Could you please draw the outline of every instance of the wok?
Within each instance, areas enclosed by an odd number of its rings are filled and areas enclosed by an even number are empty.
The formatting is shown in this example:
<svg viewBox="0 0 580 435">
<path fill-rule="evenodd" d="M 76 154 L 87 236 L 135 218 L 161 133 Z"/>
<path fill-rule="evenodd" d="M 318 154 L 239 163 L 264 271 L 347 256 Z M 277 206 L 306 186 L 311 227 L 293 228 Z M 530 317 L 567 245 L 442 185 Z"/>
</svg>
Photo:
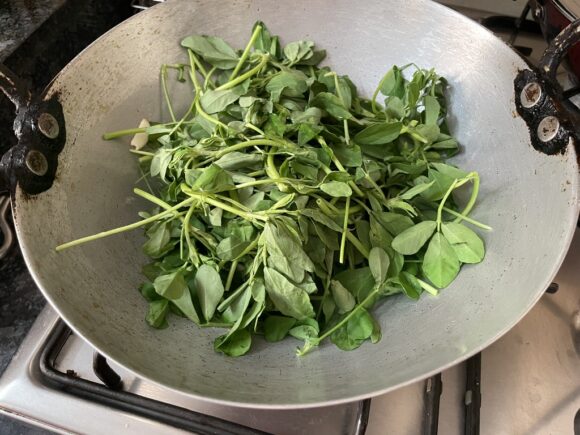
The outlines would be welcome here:
<svg viewBox="0 0 580 435">
<path fill-rule="evenodd" d="M 47 299 L 69 325 L 101 353 L 144 378 L 183 393 L 219 403 L 266 408 L 308 407 L 344 402 L 383 393 L 445 369 L 479 352 L 511 328 L 538 300 L 557 271 L 568 249 L 578 216 L 578 165 L 569 118 L 553 98 L 559 91 L 549 82 L 564 52 L 577 33 L 571 30 L 556 42 L 544 60 L 545 70 L 535 73 L 515 52 L 481 26 L 438 4 L 420 0 L 354 2 L 347 0 L 277 2 L 254 0 L 171 1 L 134 16 L 103 36 L 65 67 L 39 98 L 30 99 L 7 70 L 2 73 L 3 87 L 19 108 L 15 126 L 21 142 L 2 159 L 4 187 L 11 189 L 13 215 L 19 242 L 32 276 Z M 433 67 L 449 80 L 450 128 L 465 149 L 454 161 L 464 169 L 479 171 L 482 180 L 480 198 L 472 217 L 493 226 L 493 231 L 483 234 L 488 254 L 481 265 L 464 267 L 457 280 L 437 297 L 423 297 L 417 304 L 403 297 L 391 297 L 375 309 L 384 332 L 382 341 L 348 353 L 326 344 L 303 358 L 295 357 L 295 345 L 290 339 L 274 344 L 258 341 L 247 356 L 235 359 L 213 352 L 212 343 L 221 330 L 201 329 L 185 319 L 173 319 L 166 330 L 154 330 L 143 321 L 147 304 L 136 289 L 141 280 L 140 267 L 146 260 L 141 251 L 142 233 L 137 230 L 59 253 L 53 249 L 60 243 L 134 221 L 143 205 L 131 192 L 140 174 L 126 143 L 103 142 L 101 133 L 137 125 L 142 118 L 167 120 L 159 84 L 159 65 L 186 59 L 178 42 L 191 33 L 219 35 L 236 47 L 244 47 L 253 23 L 260 18 L 286 42 L 309 37 L 328 51 L 327 63 L 341 73 L 349 74 L 363 95 L 370 95 L 384 72 L 393 64 L 417 63 L 420 67 Z M 177 87 L 171 90 L 184 111 L 190 96 Z M 535 85 L 521 90 L 531 80 Z"/>
</svg>

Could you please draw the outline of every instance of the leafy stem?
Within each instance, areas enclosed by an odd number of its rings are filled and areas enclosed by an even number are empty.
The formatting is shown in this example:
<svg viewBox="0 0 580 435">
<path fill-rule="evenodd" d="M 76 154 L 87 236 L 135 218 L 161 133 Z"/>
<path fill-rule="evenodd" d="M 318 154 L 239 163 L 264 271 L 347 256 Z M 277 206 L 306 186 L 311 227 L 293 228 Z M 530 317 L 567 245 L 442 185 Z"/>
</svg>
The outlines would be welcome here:
<svg viewBox="0 0 580 435">
<path fill-rule="evenodd" d="M 167 64 L 166 66 L 165 64 L 161 66 L 161 80 L 162 88 L 164 96 L 172 121 L 176 122 L 176 120 L 172 105 L 169 95 L 167 87 Z"/>
<path fill-rule="evenodd" d="M 185 193 L 192 198 L 197 198 L 203 202 L 231 213 L 241 217 L 246 220 L 253 222 L 257 220 L 263 221 L 267 221 L 269 217 L 253 213 L 244 211 L 234 207 L 212 198 L 211 194 L 204 192 L 198 192 L 190 189 Z"/>
<path fill-rule="evenodd" d="M 364 300 L 357 305 L 339 322 L 320 336 L 316 338 L 309 340 L 305 346 L 297 351 L 297 356 L 303 356 L 309 352 L 313 347 L 319 344 L 333 333 L 345 325 L 354 315 L 377 295 L 379 291 L 379 287 L 375 287 Z"/>
<path fill-rule="evenodd" d="M 234 79 L 240 71 L 250 52 L 250 51 L 256 40 L 260 35 L 262 31 L 262 25 L 258 24 L 255 28 L 253 33 L 240 58 L 229 79 L 230 81 Z"/>
<path fill-rule="evenodd" d="M 196 198 L 191 197 L 164 211 L 148 218 L 125 226 L 119 227 L 75 240 L 67 243 L 62 244 L 56 247 L 56 251 L 61 251 L 65 249 L 83 244 L 113 235 L 132 230 L 149 224 L 173 214 L 180 209 L 192 203 Z"/>
<path fill-rule="evenodd" d="M 342 265 L 344 262 L 344 257 L 346 242 L 346 235 L 348 232 L 348 223 L 349 213 L 350 201 L 350 197 L 347 197 L 345 206 L 343 222 L 343 227 L 341 240 L 340 249 L 339 261 Z"/>
<path fill-rule="evenodd" d="M 229 89 L 243 82 L 247 79 L 258 73 L 267 63 L 269 59 L 269 54 L 264 54 L 266 55 L 262 55 L 261 59 L 257 66 L 253 68 L 236 78 L 227 82 L 219 87 L 215 88 L 215 91 L 217 91 Z"/>
<path fill-rule="evenodd" d="M 281 147 L 285 147 L 288 145 L 285 143 L 280 143 L 282 142 L 266 139 L 253 139 L 236 144 L 223 149 L 219 151 L 215 154 L 215 158 L 218 159 L 231 152 L 254 146 L 262 146 Z"/>
</svg>

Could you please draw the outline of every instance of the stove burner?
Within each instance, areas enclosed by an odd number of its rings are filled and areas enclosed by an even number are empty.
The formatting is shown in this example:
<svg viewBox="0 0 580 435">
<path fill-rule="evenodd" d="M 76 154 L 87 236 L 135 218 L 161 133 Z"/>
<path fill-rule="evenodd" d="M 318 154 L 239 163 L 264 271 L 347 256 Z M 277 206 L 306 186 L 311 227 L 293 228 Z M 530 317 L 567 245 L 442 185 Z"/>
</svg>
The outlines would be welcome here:
<svg viewBox="0 0 580 435">
<path fill-rule="evenodd" d="M 196 412 L 121 390 L 122 386 L 122 379 L 108 364 L 103 356 L 95 352 L 93 360 L 93 369 L 98 378 L 103 381 L 105 386 L 79 377 L 73 371 L 64 373 L 56 369 L 56 360 L 61 350 L 72 332 L 62 320 L 58 320 L 53 332 L 44 345 L 39 361 L 42 380 L 50 387 L 62 390 L 79 397 L 123 411 L 135 414 L 181 429 L 187 430 L 202 435 L 269 435 L 265 432 L 247 427 L 215 417 Z M 371 399 L 360 401 L 358 411 L 355 435 L 364 435 L 368 424 Z"/>
</svg>

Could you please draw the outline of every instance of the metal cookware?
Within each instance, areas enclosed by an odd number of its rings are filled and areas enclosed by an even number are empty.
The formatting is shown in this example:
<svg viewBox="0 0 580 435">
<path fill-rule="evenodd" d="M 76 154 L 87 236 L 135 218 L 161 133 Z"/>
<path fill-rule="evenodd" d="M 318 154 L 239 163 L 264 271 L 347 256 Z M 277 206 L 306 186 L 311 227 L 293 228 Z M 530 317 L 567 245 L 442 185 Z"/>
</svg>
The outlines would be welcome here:
<svg viewBox="0 0 580 435">
<path fill-rule="evenodd" d="M 443 6 L 423 0 L 360 1 L 336 0 L 277 2 L 262 0 L 170 1 L 133 17 L 107 33 L 64 68 L 39 99 L 29 98 L 6 73 L 0 78 L 19 108 L 16 125 L 20 143 L 0 164 L 5 188 L 11 189 L 14 220 L 21 248 L 33 277 L 48 300 L 71 327 L 99 351 L 143 377 L 187 394 L 218 402 L 257 407 L 290 408 L 343 402 L 378 394 L 425 377 L 468 358 L 504 334 L 533 306 L 552 280 L 566 254 L 578 217 L 578 169 L 572 118 L 557 101 L 558 91 L 550 79 L 567 46 L 578 36 L 572 31 L 554 43 L 543 62 L 545 70 L 534 71 L 510 48 L 479 25 Z M 259 18 L 286 41 L 309 38 L 328 51 L 327 63 L 342 73 L 348 73 L 363 94 L 369 95 L 390 65 L 414 62 L 423 67 L 433 67 L 449 80 L 450 127 L 465 149 L 454 161 L 464 169 L 479 171 L 482 181 L 479 203 L 472 216 L 494 228 L 484 235 L 488 254 L 482 265 L 464 267 L 457 280 L 437 297 L 424 296 L 417 304 L 403 297 L 389 298 L 376 309 L 384 335 L 379 345 L 366 344 L 356 351 L 344 352 L 329 344 L 300 359 L 291 340 L 270 344 L 258 342 L 250 354 L 236 360 L 214 352 L 212 344 L 219 330 L 201 329 L 186 320 L 174 319 L 166 330 L 153 330 L 144 322 L 146 303 L 136 289 L 140 281 L 142 233 L 126 233 L 57 254 L 54 249 L 57 244 L 136 220 L 142 205 L 131 192 L 139 171 L 126 143 L 101 141 L 101 133 L 137 125 L 142 118 L 166 120 L 159 83 L 159 64 L 186 60 L 178 42 L 190 33 L 221 35 L 234 46 L 243 48 L 253 23 Z M 176 84 L 172 90 L 184 111 L 190 97 Z"/>
</svg>

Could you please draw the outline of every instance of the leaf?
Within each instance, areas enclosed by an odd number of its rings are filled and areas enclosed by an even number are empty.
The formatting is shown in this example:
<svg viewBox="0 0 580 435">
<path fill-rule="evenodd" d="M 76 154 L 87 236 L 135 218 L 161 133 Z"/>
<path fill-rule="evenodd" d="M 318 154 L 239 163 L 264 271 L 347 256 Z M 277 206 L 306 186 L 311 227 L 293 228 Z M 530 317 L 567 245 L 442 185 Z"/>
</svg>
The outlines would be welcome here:
<svg viewBox="0 0 580 435">
<path fill-rule="evenodd" d="M 271 342 L 276 342 L 280 341 L 288 335 L 288 333 L 296 323 L 296 319 L 282 316 L 268 316 L 264 323 L 264 334 L 266 341 Z"/>
<path fill-rule="evenodd" d="M 184 292 L 188 290 L 187 284 L 181 271 L 180 271 L 158 276 L 153 283 L 155 290 L 159 295 L 171 300 L 174 300 L 180 298 Z"/>
<path fill-rule="evenodd" d="M 238 57 L 236 53 L 222 38 L 210 36 L 205 36 L 193 35 L 182 40 L 181 44 L 183 47 L 191 49 L 194 53 L 202 57 L 210 64 L 219 69 L 225 69 L 225 70 L 234 68 L 238 62 Z"/>
<path fill-rule="evenodd" d="M 300 320 L 310 317 L 314 317 L 315 313 L 307 293 L 303 290 L 295 285 L 277 271 L 268 267 L 264 267 L 264 275 L 267 293 L 275 306 L 282 314 Z"/>
<path fill-rule="evenodd" d="M 334 279 L 338 281 L 360 302 L 372 291 L 375 286 L 375 281 L 369 267 L 357 268 L 359 269 L 346 270 L 335 275 Z"/>
<path fill-rule="evenodd" d="M 388 99 L 386 107 L 386 112 L 389 117 L 397 119 L 402 119 L 405 115 L 405 108 L 404 103 L 399 97 L 393 96 Z"/>
<path fill-rule="evenodd" d="M 208 90 L 201 96 L 200 101 L 202 107 L 207 114 L 214 114 L 220 112 L 226 109 L 226 107 L 238 100 L 240 96 L 247 92 L 247 85 L 242 84 L 232 88 L 223 90 Z"/>
<path fill-rule="evenodd" d="M 231 261 L 238 257 L 249 245 L 249 242 L 241 240 L 237 236 L 232 236 L 224 239 L 219 243 L 216 249 L 216 253 L 221 260 L 227 261 Z"/>
<path fill-rule="evenodd" d="M 381 340 L 382 336 L 380 325 L 377 321 L 377 320 L 373 318 L 373 329 L 372 333 L 370 337 L 371 341 L 371 343 L 375 344 Z"/>
<path fill-rule="evenodd" d="M 372 124 L 355 135 L 354 140 L 361 145 L 381 145 L 389 143 L 398 138 L 401 132 L 402 126 L 401 122 L 395 121 L 397 122 L 389 122 Z"/>
<path fill-rule="evenodd" d="M 191 188 L 204 191 L 217 193 L 222 191 L 234 189 L 235 186 L 231 176 L 220 167 L 213 163 L 211 166 L 207 167 L 195 181 Z"/>
<path fill-rule="evenodd" d="M 378 247 L 371 248 L 369 255 L 369 267 L 372 274 L 377 285 L 381 285 L 386 279 L 388 271 L 390 264 L 390 260 L 385 250 Z"/>
<path fill-rule="evenodd" d="M 352 114 L 347 110 L 342 102 L 336 95 L 326 92 L 321 92 L 312 99 L 310 103 L 310 106 L 319 108 L 324 110 L 333 117 L 339 119 L 348 119 L 352 118 Z"/>
<path fill-rule="evenodd" d="M 440 106 L 438 101 L 436 97 L 429 95 L 424 96 L 425 114 L 425 124 L 430 125 L 436 125 L 437 123 L 440 111 Z"/>
<path fill-rule="evenodd" d="M 200 304 L 202 313 L 206 321 L 209 322 L 212 318 L 219 303 L 224 293 L 224 289 L 221 278 L 217 271 L 210 266 L 202 264 L 197 271 L 194 281 L 194 284 Z"/>
<path fill-rule="evenodd" d="M 360 167 L 362 164 L 362 153 L 360 147 L 355 144 L 349 145 L 351 146 L 333 145 L 332 149 L 337 159 L 346 167 Z M 345 174 L 344 172 L 340 172 L 341 174 Z"/>
<path fill-rule="evenodd" d="M 422 197 L 430 201 L 436 201 L 442 199 L 445 194 L 456 178 L 440 172 L 436 170 L 430 170 L 428 176 L 428 180 L 429 182 L 433 181 L 434 183 L 427 189 L 421 193 Z"/>
<path fill-rule="evenodd" d="M 166 181 L 167 170 L 172 159 L 173 155 L 171 151 L 164 148 L 159 148 L 153 157 L 150 167 L 150 173 L 152 177 L 159 176 L 162 180 Z"/>
<path fill-rule="evenodd" d="M 242 153 L 237 151 L 233 151 L 225 155 L 216 161 L 214 164 L 225 170 L 230 171 L 255 167 L 263 163 L 263 158 L 260 154 L 256 154 Z"/>
<path fill-rule="evenodd" d="M 307 325 L 302 325 L 296 326 L 289 331 L 289 334 L 293 337 L 297 339 L 307 341 L 318 337 L 318 331 L 315 327 L 305 324 Z M 308 320 L 313 320 L 312 318 Z"/>
<path fill-rule="evenodd" d="M 415 276 L 408 272 L 402 271 L 398 277 L 398 281 L 402 288 L 406 296 L 414 300 L 418 300 L 422 292 L 422 288 L 419 282 Z"/>
<path fill-rule="evenodd" d="M 166 318 L 168 311 L 169 307 L 169 303 L 167 299 L 163 299 L 150 302 L 148 312 L 146 316 L 146 320 L 148 324 L 154 328 L 161 329 L 166 328 L 168 325 Z"/>
<path fill-rule="evenodd" d="M 274 136 L 283 137 L 286 130 L 286 121 L 280 116 L 276 114 L 270 114 L 267 122 L 264 128 L 266 135 L 270 136 Z"/>
<path fill-rule="evenodd" d="M 352 350 L 358 348 L 366 339 L 370 338 L 373 332 L 374 326 L 373 320 L 366 310 L 360 308 L 357 313 L 352 316 L 345 325 L 334 332 L 331 336 L 331 341 L 338 347 L 343 350 Z"/>
<path fill-rule="evenodd" d="M 450 222 L 442 224 L 442 231 L 444 236 L 450 243 L 460 262 L 473 264 L 481 262 L 485 255 L 485 250 L 483 242 L 477 234 L 466 226 L 459 223 Z"/>
<path fill-rule="evenodd" d="M 388 232 L 394 236 L 396 236 L 407 229 L 414 225 L 412 219 L 407 216 L 391 212 L 374 212 L 373 215 L 376 219 Z"/>
<path fill-rule="evenodd" d="M 402 75 L 401 71 L 397 66 L 393 66 L 385 75 L 380 89 L 381 93 L 386 96 L 394 96 L 399 98 L 403 97 L 405 92 L 404 85 L 404 79 Z"/>
<path fill-rule="evenodd" d="M 272 101 L 277 102 L 279 101 L 281 96 L 283 95 L 291 97 L 299 97 L 307 91 L 308 87 L 306 80 L 307 78 L 305 74 L 298 70 L 284 70 L 272 76 L 272 77 L 266 86 L 266 90 L 270 93 Z"/>
<path fill-rule="evenodd" d="M 313 224 L 313 227 L 318 237 L 324 244 L 329 250 L 334 251 L 339 250 L 340 246 L 339 245 L 338 237 L 338 233 L 331 230 L 328 227 L 317 224 Z"/>
<path fill-rule="evenodd" d="M 444 175 L 454 179 L 458 179 L 465 178 L 468 174 L 468 173 L 454 166 L 444 163 L 434 162 L 430 164 L 440 173 Z"/>
<path fill-rule="evenodd" d="M 418 124 L 413 130 L 414 133 L 418 135 L 423 137 L 428 143 L 433 143 L 438 138 L 440 131 L 438 126 L 434 124 Z"/>
<path fill-rule="evenodd" d="M 336 309 L 336 303 L 334 302 L 334 298 L 329 295 L 331 294 L 328 294 L 323 297 L 322 305 L 322 309 L 326 322 L 328 323 L 332 317 Z"/>
<path fill-rule="evenodd" d="M 238 329 L 243 319 L 243 317 L 252 299 L 252 294 L 251 289 L 248 285 L 244 291 L 236 296 L 222 313 L 222 317 L 225 322 L 234 322 L 232 329 Z M 218 306 L 218 311 L 223 307 Z"/>
<path fill-rule="evenodd" d="M 199 316 L 194 306 L 191 293 L 188 287 L 180 297 L 171 301 L 185 316 L 196 324 L 200 324 Z"/>
<path fill-rule="evenodd" d="M 213 208 L 209 213 L 209 216 L 208 216 L 210 224 L 215 227 L 223 226 L 222 225 L 222 223 L 223 209 L 219 208 L 215 207 L 217 208 Z"/>
<path fill-rule="evenodd" d="M 333 298 L 339 313 L 342 314 L 346 313 L 352 310 L 356 304 L 356 301 L 354 297 L 338 280 L 333 280 L 330 282 Z"/>
<path fill-rule="evenodd" d="M 347 183 L 336 181 L 331 181 L 323 184 L 320 187 L 321 190 L 331 196 L 336 197 L 348 197 L 352 195 L 352 191 L 350 187 Z"/>
<path fill-rule="evenodd" d="M 214 342 L 214 349 L 219 352 L 231 357 L 236 357 L 241 356 L 247 353 L 251 346 L 251 333 L 245 329 L 241 329 L 228 336 L 227 334 L 218 337 Z"/>
<path fill-rule="evenodd" d="M 460 268 L 460 263 L 454 250 L 451 245 L 441 233 L 436 233 L 431 240 L 429 244 L 423 260 L 422 269 L 424 274 L 433 284 L 439 288 L 447 287 L 456 277 Z"/>
<path fill-rule="evenodd" d="M 158 258 L 167 253 L 171 235 L 168 222 L 163 222 L 151 228 L 147 233 L 149 239 L 143 246 L 143 252 L 147 255 L 153 258 Z"/>
<path fill-rule="evenodd" d="M 302 40 L 289 43 L 285 46 L 283 51 L 285 56 L 291 64 L 295 64 L 303 60 L 306 60 L 313 56 L 313 51 L 314 43 L 311 41 Z"/>
<path fill-rule="evenodd" d="M 392 243 L 392 247 L 398 252 L 404 255 L 412 255 L 418 252 L 432 235 L 435 230 L 437 225 L 435 221 L 423 221 L 407 229 L 395 237 Z"/>
<path fill-rule="evenodd" d="M 409 200 L 420 194 L 430 188 L 434 183 L 434 181 L 430 181 L 432 182 L 418 184 L 403 193 L 403 194 L 399 195 L 400 198 L 405 200 Z"/>
<path fill-rule="evenodd" d="M 334 231 L 338 232 L 342 232 L 342 228 L 335 222 L 330 218 L 319 210 L 317 209 L 306 208 L 301 210 L 301 214 L 312 219 L 313 220 L 329 228 Z"/>
</svg>

